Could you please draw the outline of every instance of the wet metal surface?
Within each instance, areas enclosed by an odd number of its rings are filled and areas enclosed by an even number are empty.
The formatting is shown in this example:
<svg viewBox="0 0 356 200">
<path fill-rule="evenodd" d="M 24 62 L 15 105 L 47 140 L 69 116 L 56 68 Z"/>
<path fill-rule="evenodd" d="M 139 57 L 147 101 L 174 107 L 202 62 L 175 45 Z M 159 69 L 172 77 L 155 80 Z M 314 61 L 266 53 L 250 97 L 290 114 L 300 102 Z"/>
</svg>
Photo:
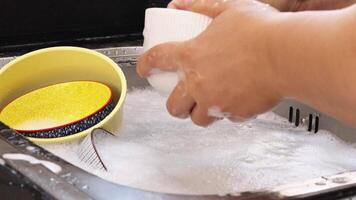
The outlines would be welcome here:
<svg viewBox="0 0 356 200">
<path fill-rule="evenodd" d="M 349 197 L 353 197 L 356 193 L 356 172 L 346 172 L 341 174 L 315 179 L 300 183 L 293 183 L 272 188 L 268 191 L 264 191 L 222 196 L 196 196 L 174 195 L 165 194 L 150 192 L 111 183 L 88 173 L 66 162 L 34 144 L 29 141 L 0 123 L 0 155 L 7 153 L 21 153 L 33 156 L 38 159 L 51 161 L 61 166 L 63 170 L 58 174 L 53 173 L 46 168 L 40 165 L 33 165 L 22 161 L 8 160 L 4 160 L 7 167 L 15 172 L 21 174 L 35 186 L 40 188 L 49 195 L 57 199 L 111 199 L 115 197 L 122 199 L 164 199 L 173 200 L 190 199 L 194 200 L 211 199 L 223 200 L 228 199 L 302 199 L 345 199 Z M 276 112 L 286 117 L 290 116 L 289 111 L 290 106 L 300 109 L 300 114 L 299 119 L 308 118 L 310 114 L 318 114 L 319 123 L 319 127 L 332 131 L 342 138 L 349 141 L 356 141 L 355 130 L 333 119 L 319 113 L 315 110 L 309 107 L 291 100 L 284 102 L 275 109 Z M 96 49 L 100 52 L 110 57 L 118 63 L 122 68 L 128 80 L 128 85 L 132 88 L 146 87 L 148 85 L 146 80 L 138 77 L 135 71 L 135 65 L 138 57 L 142 51 L 142 47 L 122 47 L 118 48 Z M 14 57 L 0 58 L 0 68 L 5 64 L 11 61 Z"/>
</svg>

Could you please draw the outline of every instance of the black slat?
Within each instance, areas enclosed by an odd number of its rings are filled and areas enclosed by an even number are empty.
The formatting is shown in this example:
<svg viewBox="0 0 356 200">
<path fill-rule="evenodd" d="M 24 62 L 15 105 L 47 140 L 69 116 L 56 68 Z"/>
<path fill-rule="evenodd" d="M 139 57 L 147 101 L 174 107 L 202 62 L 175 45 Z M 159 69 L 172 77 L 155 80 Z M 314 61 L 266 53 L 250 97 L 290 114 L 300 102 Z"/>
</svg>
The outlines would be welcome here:
<svg viewBox="0 0 356 200">
<path fill-rule="evenodd" d="M 296 109 L 296 117 L 295 126 L 297 126 L 298 127 L 300 123 L 300 110 L 298 109 Z"/>
<path fill-rule="evenodd" d="M 311 114 L 309 114 L 308 128 L 308 131 L 311 132 L 312 131 L 313 119 L 313 115 Z"/>
<path fill-rule="evenodd" d="M 292 123 L 293 121 L 294 110 L 292 106 L 289 108 L 289 122 Z"/>
</svg>

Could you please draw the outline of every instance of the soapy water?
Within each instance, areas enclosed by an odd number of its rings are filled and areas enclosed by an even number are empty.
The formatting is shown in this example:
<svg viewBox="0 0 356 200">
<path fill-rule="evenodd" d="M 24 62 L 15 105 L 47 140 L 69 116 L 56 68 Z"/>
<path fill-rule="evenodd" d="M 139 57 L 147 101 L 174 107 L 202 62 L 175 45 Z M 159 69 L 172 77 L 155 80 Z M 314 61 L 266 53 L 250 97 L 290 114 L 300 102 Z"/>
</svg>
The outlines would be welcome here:
<svg viewBox="0 0 356 200">
<path fill-rule="evenodd" d="M 108 173 L 98 170 L 89 171 L 105 179 L 119 184 L 152 191 L 185 194 L 222 194 L 263 189 L 283 184 L 296 182 L 318 177 L 356 169 L 356 147 L 348 144 L 337 138 L 330 133 L 322 130 L 315 134 L 308 132 L 304 128 L 296 128 L 286 120 L 271 112 L 262 115 L 251 121 L 240 123 L 233 123 L 227 120 L 220 121 L 206 129 L 195 126 L 190 120 L 183 120 L 170 117 L 165 108 L 165 102 L 166 98 L 151 90 L 137 90 L 129 93 L 124 106 L 124 120 L 122 130 L 118 131 L 117 136 L 102 136 L 97 141 L 97 149 L 108 169 Z M 61 145 L 46 145 L 45 148 L 77 166 L 82 167 L 77 154 L 78 142 L 74 142 Z"/>
</svg>

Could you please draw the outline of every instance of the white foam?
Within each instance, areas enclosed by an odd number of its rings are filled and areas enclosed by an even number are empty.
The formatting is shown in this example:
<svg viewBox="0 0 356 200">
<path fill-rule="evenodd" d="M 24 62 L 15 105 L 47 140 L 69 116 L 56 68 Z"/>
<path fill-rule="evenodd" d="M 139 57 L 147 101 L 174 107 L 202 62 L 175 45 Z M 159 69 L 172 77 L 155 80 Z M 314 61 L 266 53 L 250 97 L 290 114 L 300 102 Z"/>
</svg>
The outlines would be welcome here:
<svg viewBox="0 0 356 200">
<path fill-rule="evenodd" d="M 3 159 L 0 158 L 0 165 L 4 166 L 6 163 Z"/>
<path fill-rule="evenodd" d="M 321 131 L 317 134 L 308 133 L 304 128 L 295 128 L 284 119 L 270 112 L 248 122 L 240 123 L 232 123 L 227 120 L 221 121 L 207 128 L 196 127 L 190 120 L 181 120 L 170 117 L 165 108 L 165 99 L 156 92 L 147 90 L 145 91 L 135 91 L 128 94 L 124 109 L 124 127 L 116 137 L 106 136 L 100 138 L 97 147 L 100 154 L 109 171 L 105 174 L 98 171 L 92 172 L 106 179 L 120 184 L 153 191 L 163 192 L 193 194 L 220 194 L 255 190 L 332 174 L 356 169 L 356 161 L 354 157 L 356 150 L 354 146 L 345 143 L 326 131 Z M 63 145 L 46 145 L 47 149 L 80 167 L 83 166 L 75 153 L 79 143 L 75 142 Z"/>
<path fill-rule="evenodd" d="M 216 106 L 214 106 L 208 109 L 208 116 L 219 118 L 223 118 L 221 119 L 231 117 L 231 113 L 226 112 L 222 112 L 222 110 L 218 107 Z"/>
<path fill-rule="evenodd" d="M 30 151 L 34 151 L 38 149 L 37 148 L 33 146 L 28 146 L 27 145 L 26 150 Z"/>
<path fill-rule="evenodd" d="M 54 173 L 58 173 L 61 171 L 61 167 L 58 165 L 54 163 L 47 161 L 43 160 L 39 160 L 29 155 L 17 153 L 6 153 L 8 154 L 3 154 L 3 156 L 1 156 L 5 159 L 12 160 L 23 160 L 28 162 L 32 164 L 40 164 L 42 165 Z"/>
</svg>

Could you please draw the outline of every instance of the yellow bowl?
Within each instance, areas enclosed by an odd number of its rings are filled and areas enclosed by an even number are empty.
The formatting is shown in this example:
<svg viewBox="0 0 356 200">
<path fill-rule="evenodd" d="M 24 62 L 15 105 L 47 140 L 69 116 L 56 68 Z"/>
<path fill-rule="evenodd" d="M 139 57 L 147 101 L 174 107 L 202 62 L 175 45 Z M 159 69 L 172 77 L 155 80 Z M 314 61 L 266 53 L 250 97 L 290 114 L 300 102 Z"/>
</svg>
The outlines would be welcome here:
<svg viewBox="0 0 356 200">
<path fill-rule="evenodd" d="M 102 83 L 110 87 L 112 91 L 113 99 L 116 105 L 113 111 L 103 120 L 94 126 L 79 133 L 72 135 L 63 137 L 47 139 L 37 138 L 29 138 L 31 141 L 39 143 L 53 143 L 70 141 L 84 137 L 94 129 L 98 128 L 102 128 L 110 132 L 114 132 L 120 128 L 122 120 L 122 107 L 126 96 L 127 90 L 126 80 L 122 70 L 118 67 L 116 63 L 109 58 L 95 51 L 76 47 L 53 47 L 39 50 L 26 54 L 9 63 L 0 70 L 0 111 L 11 102 L 20 97 L 34 90 L 55 84 L 74 81 L 94 81 Z"/>
</svg>

